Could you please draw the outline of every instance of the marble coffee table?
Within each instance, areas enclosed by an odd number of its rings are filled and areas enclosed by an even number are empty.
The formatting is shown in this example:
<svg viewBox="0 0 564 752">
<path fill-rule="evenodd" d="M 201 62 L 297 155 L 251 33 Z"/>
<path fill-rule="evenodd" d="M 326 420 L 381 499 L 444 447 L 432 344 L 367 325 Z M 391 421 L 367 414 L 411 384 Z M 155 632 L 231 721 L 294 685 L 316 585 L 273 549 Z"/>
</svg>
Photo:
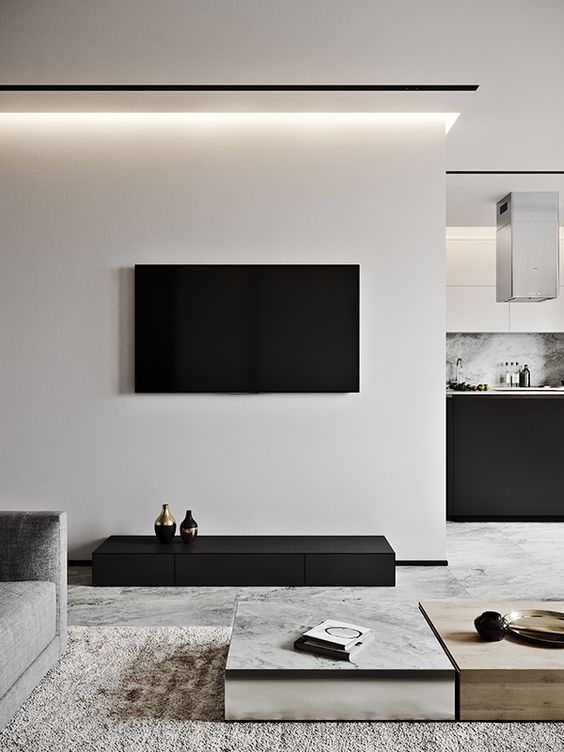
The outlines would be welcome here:
<svg viewBox="0 0 564 752">
<path fill-rule="evenodd" d="M 455 671 L 415 602 L 396 606 L 380 599 L 378 589 L 363 589 L 360 595 L 343 596 L 337 588 L 321 592 L 314 589 L 301 588 L 274 591 L 261 597 L 239 600 L 235 614 L 225 677 L 225 720 L 452 720 L 455 716 Z M 351 663 L 295 651 L 292 643 L 304 631 L 328 618 L 335 618 L 373 628 L 375 640 Z"/>
</svg>

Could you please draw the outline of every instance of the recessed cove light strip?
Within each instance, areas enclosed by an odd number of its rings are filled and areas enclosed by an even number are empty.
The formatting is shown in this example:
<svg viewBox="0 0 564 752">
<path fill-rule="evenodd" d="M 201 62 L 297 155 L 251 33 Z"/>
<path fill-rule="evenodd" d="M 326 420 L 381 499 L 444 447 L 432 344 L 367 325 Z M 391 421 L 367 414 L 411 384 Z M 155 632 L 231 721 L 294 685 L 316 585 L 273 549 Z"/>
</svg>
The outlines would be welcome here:
<svg viewBox="0 0 564 752">
<path fill-rule="evenodd" d="M 115 92 L 211 92 L 215 91 L 222 92 L 262 92 L 380 92 L 404 91 L 409 92 L 464 91 L 475 91 L 479 88 L 479 84 L 5 84 L 0 86 L 0 91 L 11 92 Z"/>
<path fill-rule="evenodd" d="M 424 113 L 404 112 L 205 112 L 4 112 L 0 112 L 0 127 L 4 125 L 30 126 L 65 125 L 82 125 L 109 124 L 113 126 L 126 125 L 130 126 L 147 124 L 162 125 L 187 124 L 218 124 L 233 125 L 237 124 L 304 125 L 340 124 L 344 125 L 367 124 L 418 124 L 443 122 L 447 134 L 461 113 L 443 112 L 428 112 Z"/>
</svg>

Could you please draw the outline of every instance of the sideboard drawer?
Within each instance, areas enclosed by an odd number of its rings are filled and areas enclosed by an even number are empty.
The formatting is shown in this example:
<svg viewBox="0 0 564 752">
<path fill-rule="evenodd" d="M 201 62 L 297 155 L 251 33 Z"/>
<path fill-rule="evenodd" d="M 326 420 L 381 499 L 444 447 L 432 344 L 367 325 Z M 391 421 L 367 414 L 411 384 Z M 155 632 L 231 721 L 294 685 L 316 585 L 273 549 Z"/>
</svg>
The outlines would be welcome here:
<svg viewBox="0 0 564 752">
<path fill-rule="evenodd" d="M 393 554 L 305 554 L 305 586 L 391 586 L 395 585 L 395 558 Z"/>
<path fill-rule="evenodd" d="M 174 586 L 174 554 L 99 554 L 93 553 L 93 586 Z"/>
<path fill-rule="evenodd" d="M 304 555 L 282 554 L 226 554 L 206 555 L 178 554 L 176 558 L 176 585 L 233 586 L 269 586 L 284 585 L 288 586 L 304 584 Z"/>
</svg>

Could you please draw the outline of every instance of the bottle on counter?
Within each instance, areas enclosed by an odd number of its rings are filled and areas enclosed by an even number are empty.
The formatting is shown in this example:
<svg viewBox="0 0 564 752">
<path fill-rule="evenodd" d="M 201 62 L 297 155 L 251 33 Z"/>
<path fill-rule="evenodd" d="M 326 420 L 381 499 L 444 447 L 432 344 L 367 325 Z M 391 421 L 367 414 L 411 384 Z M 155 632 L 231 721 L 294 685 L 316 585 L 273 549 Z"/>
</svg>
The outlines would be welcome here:
<svg viewBox="0 0 564 752">
<path fill-rule="evenodd" d="M 510 369 L 509 364 L 507 361 L 505 364 L 505 385 L 507 386 L 511 386 L 511 373 Z"/>
<path fill-rule="evenodd" d="M 512 372 L 512 386 L 515 387 L 519 387 L 520 379 L 520 373 L 519 364 L 517 361 L 514 368 Z"/>
<path fill-rule="evenodd" d="M 519 387 L 530 387 L 530 371 L 527 364 L 525 364 L 523 369 L 519 372 Z"/>
<path fill-rule="evenodd" d="M 455 368 L 455 381 L 457 385 L 461 384 L 462 380 L 462 358 L 459 356 L 456 361 Z"/>
</svg>

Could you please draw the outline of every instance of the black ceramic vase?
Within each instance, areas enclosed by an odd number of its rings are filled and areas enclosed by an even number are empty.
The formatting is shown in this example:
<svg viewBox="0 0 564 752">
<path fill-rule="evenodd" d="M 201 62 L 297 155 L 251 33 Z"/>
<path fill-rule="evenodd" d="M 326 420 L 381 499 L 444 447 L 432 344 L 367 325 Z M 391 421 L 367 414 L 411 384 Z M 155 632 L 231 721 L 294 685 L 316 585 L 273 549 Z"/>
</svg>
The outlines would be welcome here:
<svg viewBox="0 0 564 752">
<path fill-rule="evenodd" d="M 163 504 L 161 513 L 155 521 L 154 526 L 155 534 L 158 540 L 162 543 L 170 543 L 174 537 L 176 530 L 176 522 L 174 518 L 170 513 L 168 508 L 168 504 Z"/>
<path fill-rule="evenodd" d="M 500 613 L 493 611 L 485 611 L 474 620 L 474 624 L 477 631 L 481 638 L 487 641 L 498 641 L 503 640 L 506 634 L 508 626 L 506 621 Z"/>
<path fill-rule="evenodd" d="M 197 524 L 192 515 L 191 510 L 187 510 L 185 519 L 182 522 L 180 526 L 180 533 L 182 538 L 185 543 L 192 543 L 196 538 L 198 533 L 198 529 Z"/>
</svg>

